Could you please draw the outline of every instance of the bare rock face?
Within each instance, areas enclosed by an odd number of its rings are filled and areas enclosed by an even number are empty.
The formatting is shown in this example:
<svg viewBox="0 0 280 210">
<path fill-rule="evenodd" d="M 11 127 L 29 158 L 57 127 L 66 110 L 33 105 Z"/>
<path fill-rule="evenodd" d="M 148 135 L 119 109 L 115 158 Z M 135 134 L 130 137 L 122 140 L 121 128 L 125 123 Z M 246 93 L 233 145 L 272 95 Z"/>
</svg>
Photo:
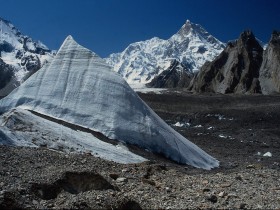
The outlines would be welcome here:
<svg viewBox="0 0 280 210">
<path fill-rule="evenodd" d="M 264 53 L 262 67 L 261 65 L 260 72 L 260 76 L 259 80 L 261 85 L 261 89 L 263 94 L 269 94 L 277 92 L 280 92 L 280 32 L 274 31 L 271 38 L 267 48 Z"/>
<path fill-rule="evenodd" d="M 19 82 L 16 80 L 15 75 L 15 69 L 12 65 L 6 64 L 0 57 L 0 98 L 1 98 L 7 95 L 15 88 L 19 85 Z"/>
<path fill-rule="evenodd" d="M 175 87 L 181 88 L 188 87 L 192 78 L 193 78 L 193 73 L 189 70 L 180 62 L 174 59 L 171 63 L 170 67 L 154 78 L 151 82 L 147 84 L 148 87 L 155 88 L 177 88 Z"/>
<path fill-rule="evenodd" d="M 210 62 L 206 62 L 202 67 L 200 71 L 194 78 L 191 82 L 189 89 L 195 92 L 206 92 L 229 93 L 261 93 L 261 90 L 258 78 L 259 76 L 259 70 L 262 63 L 263 48 L 260 45 L 251 31 L 245 31 L 240 35 L 239 39 L 233 42 L 229 42 L 226 48 L 214 61 Z"/>
<path fill-rule="evenodd" d="M 0 89 L 1 89 L 7 85 L 8 81 L 9 81 L 13 78 L 14 74 L 12 66 L 11 66 L 7 64 L 0 58 L 0 76 L 1 74 L 0 81 Z"/>
</svg>

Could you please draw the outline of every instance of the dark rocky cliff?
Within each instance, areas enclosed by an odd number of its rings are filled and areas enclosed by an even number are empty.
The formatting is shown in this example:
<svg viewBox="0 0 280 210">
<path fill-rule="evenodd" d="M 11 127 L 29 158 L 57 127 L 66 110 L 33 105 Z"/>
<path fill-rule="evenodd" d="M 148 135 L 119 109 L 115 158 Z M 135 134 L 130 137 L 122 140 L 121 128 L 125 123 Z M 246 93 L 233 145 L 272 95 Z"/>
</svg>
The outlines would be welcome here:
<svg viewBox="0 0 280 210">
<path fill-rule="evenodd" d="M 259 79 L 261 87 L 262 93 L 265 94 L 269 94 L 277 92 L 279 93 L 280 91 L 280 32 L 274 31 L 272 34 L 270 41 L 267 48 L 264 53 L 263 60 L 263 62 L 260 69 L 260 75 Z"/>
<path fill-rule="evenodd" d="M 190 71 L 178 61 L 174 59 L 171 63 L 170 67 L 154 78 L 151 82 L 147 84 L 147 87 L 158 88 L 185 88 L 189 86 L 190 82 L 193 77 L 193 73 Z"/>
<path fill-rule="evenodd" d="M 206 92 L 229 93 L 261 93 L 261 89 L 259 81 L 259 72 L 262 61 L 263 49 L 260 45 L 251 31 L 245 31 L 240 35 L 239 39 L 233 42 L 229 42 L 226 48 L 214 61 L 210 62 L 206 62 L 202 67 L 200 71 L 194 78 L 191 82 L 189 89 L 195 92 Z"/>
</svg>

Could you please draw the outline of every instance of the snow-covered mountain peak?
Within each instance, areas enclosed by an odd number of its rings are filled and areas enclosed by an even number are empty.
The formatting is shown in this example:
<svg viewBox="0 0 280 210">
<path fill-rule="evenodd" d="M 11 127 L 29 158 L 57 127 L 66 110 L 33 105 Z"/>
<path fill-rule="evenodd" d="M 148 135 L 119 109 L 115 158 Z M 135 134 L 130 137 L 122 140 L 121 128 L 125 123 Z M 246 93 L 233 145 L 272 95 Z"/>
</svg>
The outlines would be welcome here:
<svg viewBox="0 0 280 210">
<path fill-rule="evenodd" d="M 210 34 L 198 24 L 192 23 L 188 19 L 178 32 L 166 40 L 161 39 L 157 37 L 144 41 L 136 42 L 129 45 L 123 52 L 111 54 L 108 58 L 105 59 L 107 63 L 113 66 L 114 71 L 118 72 L 123 78 L 125 78 L 130 85 L 139 84 L 143 85 L 149 83 L 156 76 L 170 67 L 172 60 L 176 60 L 182 63 L 182 65 L 186 67 L 186 70 L 191 72 L 196 71 L 207 61 L 211 61 L 224 50 L 225 45 Z"/>
<path fill-rule="evenodd" d="M 22 34 L 11 22 L 6 20 L 2 18 L 0 18 L 0 43 L 2 44 L 7 43 L 12 47 L 11 50 L 14 49 L 19 49 L 23 48 L 27 51 L 39 54 L 45 54 L 46 52 L 50 52 L 50 50 L 42 42 L 38 41 L 34 41 L 29 37 L 25 35 Z"/>
<path fill-rule="evenodd" d="M 9 43 L 11 48 L 19 47 L 21 44 L 17 38 L 17 36 L 21 35 L 21 32 L 12 25 L 11 22 L 8 21 L 1 18 L 0 19 L 0 44 L 2 45 L 6 43 Z"/>
<path fill-rule="evenodd" d="M 8 75 L 12 75 L 9 80 L 10 81 L 5 81 L 5 85 L 0 88 L 0 96 L 5 96 L 13 89 L 19 85 L 33 73 L 39 69 L 53 57 L 54 52 L 50 50 L 43 43 L 39 41 L 35 41 L 31 38 L 27 36 L 22 34 L 11 22 L 4 19 L 0 17 L 0 52 L 1 58 L 5 64 L 11 66 L 12 71 Z"/>
<path fill-rule="evenodd" d="M 176 42 L 184 42 L 185 40 L 191 42 L 201 42 L 205 44 L 205 45 L 210 44 L 216 49 L 220 50 L 220 49 L 225 47 L 224 43 L 221 42 L 206 31 L 201 25 L 190 22 L 190 20 L 187 20 L 186 22 L 177 33 L 173 35 L 170 39 Z"/>
<path fill-rule="evenodd" d="M 192 32 L 194 30 L 193 26 L 195 25 L 189 20 L 188 21 L 187 19 L 185 23 L 177 33 L 178 34 L 183 35 L 181 36 L 185 36 Z"/>
</svg>

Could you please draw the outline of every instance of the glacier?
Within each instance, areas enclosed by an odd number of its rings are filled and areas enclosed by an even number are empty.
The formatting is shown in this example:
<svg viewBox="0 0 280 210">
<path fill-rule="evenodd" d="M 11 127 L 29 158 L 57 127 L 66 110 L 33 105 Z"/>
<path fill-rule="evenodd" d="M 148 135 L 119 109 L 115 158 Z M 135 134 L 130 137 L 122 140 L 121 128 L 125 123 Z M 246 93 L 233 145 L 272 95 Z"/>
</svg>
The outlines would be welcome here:
<svg viewBox="0 0 280 210">
<path fill-rule="evenodd" d="M 96 54 L 78 44 L 71 36 L 68 36 L 60 48 L 56 56 L 46 65 L 29 78 L 26 82 L 0 101 L 0 112 L 3 113 L 8 111 L 17 107 L 24 110 L 31 110 L 35 112 L 71 123 L 101 133 L 110 139 L 117 140 L 123 143 L 137 145 L 152 152 L 162 154 L 166 157 L 183 164 L 188 164 L 198 168 L 209 169 L 219 166 L 219 162 L 170 127 L 148 107 L 132 89 L 122 77 L 112 70 L 110 66 L 101 58 Z"/>
<path fill-rule="evenodd" d="M 14 146 L 41 147 L 46 147 L 53 150 L 68 153 L 85 153 L 108 160 L 120 163 L 138 163 L 148 161 L 144 158 L 131 152 L 119 145 L 114 145 L 100 140 L 91 134 L 90 133 L 72 129 L 61 124 L 59 124 L 35 115 L 28 111 L 18 107 L 7 112 L 2 116 L 0 118 L 0 141 L 2 144 Z"/>
</svg>

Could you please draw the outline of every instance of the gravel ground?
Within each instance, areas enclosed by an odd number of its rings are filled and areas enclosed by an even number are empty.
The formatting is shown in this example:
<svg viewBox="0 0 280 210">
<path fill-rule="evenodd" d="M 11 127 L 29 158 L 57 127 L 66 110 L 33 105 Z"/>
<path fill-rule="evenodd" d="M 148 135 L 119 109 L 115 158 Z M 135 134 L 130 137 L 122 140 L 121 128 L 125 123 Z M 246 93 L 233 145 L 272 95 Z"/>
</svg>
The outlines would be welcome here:
<svg viewBox="0 0 280 210">
<path fill-rule="evenodd" d="M 44 149 L 24 148 L 16 148 L 0 146 L 1 160 L 0 205 L 1 209 L 8 207 L 32 208 L 61 208 L 98 209 L 102 208 L 109 209 L 162 209 L 205 208 L 276 209 L 280 207 L 280 184 L 279 180 L 280 170 L 264 167 L 259 164 L 234 167 L 230 169 L 221 168 L 211 171 L 206 171 L 178 165 L 168 161 L 154 161 L 140 164 L 124 165 L 107 161 L 87 155 L 64 154 Z"/>
<path fill-rule="evenodd" d="M 279 124 L 280 118 L 280 96 L 263 97 L 253 96 L 196 96 L 174 92 L 161 95 L 147 94 L 140 95 L 157 113 L 171 125 L 180 122 L 183 126 L 172 126 L 177 130 L 216 158 L 220 160 L 221 164 L 219 168 L 209 171 L 197 169 L 189 166 L 179 165 L 160 156 L 141 151 L 131 146 L 132 150 L 152 160 L 141 164 L 119 164 L 91 156 L 87 154 L 66 154 L 41 148 L 25 148 L 0 146 L 0 209 L 14 208 L 23 209 L 50 209 L 54 208 L 95 209 L 226 209 L 280 209 L 280 162 L 279 158 L 280 138 Z M 266 152 L 271 152 L 271 157 L 263 156 Z"/>
</svg>

